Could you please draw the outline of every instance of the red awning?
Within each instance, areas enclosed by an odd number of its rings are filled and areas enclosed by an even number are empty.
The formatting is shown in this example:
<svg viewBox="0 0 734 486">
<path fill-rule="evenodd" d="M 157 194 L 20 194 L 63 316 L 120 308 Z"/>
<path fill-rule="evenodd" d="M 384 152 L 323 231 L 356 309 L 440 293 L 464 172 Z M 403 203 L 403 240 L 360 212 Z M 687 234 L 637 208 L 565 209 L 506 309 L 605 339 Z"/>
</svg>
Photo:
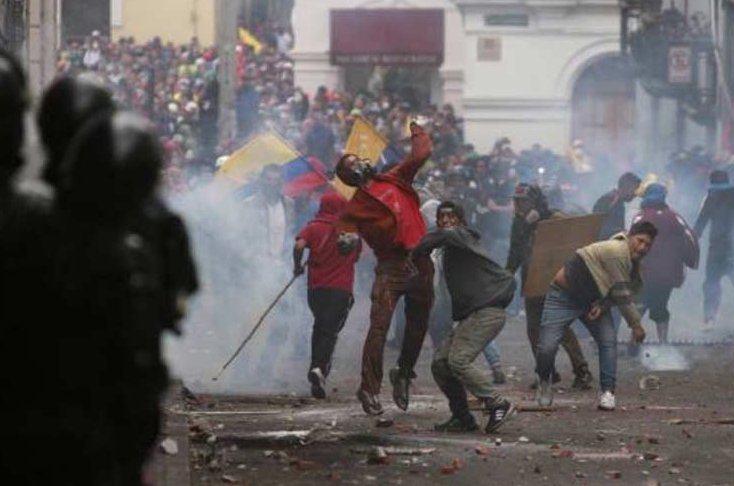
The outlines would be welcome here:
<svg viewBox="0 0 734 486">
<path fill-rule="evenodd" d="M 439 65 L 443 63 L 444 49 L 444 11 L 440 9 L 340 9 L 331 11 L 331 63 L 336 65 L 355 64 L 400 65 Z"/>
</svg>

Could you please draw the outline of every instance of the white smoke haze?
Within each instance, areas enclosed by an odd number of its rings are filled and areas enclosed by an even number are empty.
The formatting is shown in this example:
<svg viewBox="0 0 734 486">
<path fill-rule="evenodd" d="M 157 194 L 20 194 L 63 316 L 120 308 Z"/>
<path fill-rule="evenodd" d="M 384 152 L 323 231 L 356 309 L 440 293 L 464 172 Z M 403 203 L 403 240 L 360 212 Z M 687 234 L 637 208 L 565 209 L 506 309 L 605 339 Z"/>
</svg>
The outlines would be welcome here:
<svg viewBox="0 0 734 486">
<path fill-rule="evenodd" d="M 207 186 L 178 197 L 169 203 L 186 221 L 200 280 L 200 291 L 190 302 L 188 314 L 182 324 L 183 336 L 168 338 L 165 343 L 167 358 L 173 375 L 179 377 L 194 393 L 233 394 L 289 394 L 308 395 L 309 387 L 306 377 L 310 360 L 310 341 L 313 318 L 307 303 L 306 275 L 299 277 L 268 316 L 254 337 L 216 382 L 212 379 L 252 329 L 258 319 L 292 276 L 291 241 L 287 241 L 286 250 L 280 258 L 263 255 L 264 225 L 249 211 L 241 198 L 221 196 Z M 355 305 L 337 343 L 333 371 L 340 372 L 347 368 L 352 372 L 359 363 L 366 326 L 365 292 L 357 290 Z"/>
<path fill-rule="evenodd" d="M 646 368 L 653 371 L 684 371 L 690 369 L 690 363 L 680 350 L 672 346 L 656 345 L 642 345 L 640 352 L 640 362 Z"/>
<path fill-rule="evenodd" d="M 184 336 L 169 343 L 168 350 L 172 371 L 196 392 L 227 393 L 253 393 L 293 390 L 296 385 L 303 385 L 305 371 L 282 366 L 283 360 L 308 346 L 310 315 L 305 304 L 303 278 L 294 284 L 239 356 L 216 382 L 212 379 L 250 331 L 259 317 L 290 278 L 290 269 L 285 258 L 277 261 L 259 253 L 262 222 L 254 220 L 254 216 L 247 211 L 242 200 L 217 194 L 208 186 L 182 196 L 172 203 L 187 222 L 202 288 L 192 301 L 183 327 Z M 276 382 L 271 382 L 256 372 L 261 360 L 269 359 Z"/>
</svg>

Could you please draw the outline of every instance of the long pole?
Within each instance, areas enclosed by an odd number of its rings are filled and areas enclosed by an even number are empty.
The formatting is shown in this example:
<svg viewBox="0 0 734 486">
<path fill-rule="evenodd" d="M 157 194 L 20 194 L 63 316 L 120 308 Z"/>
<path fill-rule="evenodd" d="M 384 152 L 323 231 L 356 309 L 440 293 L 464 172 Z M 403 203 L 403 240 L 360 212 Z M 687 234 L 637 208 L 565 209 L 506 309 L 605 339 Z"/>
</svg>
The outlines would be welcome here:
<svg viewBox="0 0 734 486">
<path fill-rule="evenodd" d="M 218 373 L 211 379 L 216 382 L 222 374 L 237 357 L 246 345 L 252 338 L 263 323 L 265 319 L 279 301 L 292 285 L 298 277 L 300 275 L 294 274 L 293 276 L 283 289 L 279 293 L 260 317 L 253 328 L 247 336 L 242 342 L 233 354 L 222 367 Z"/>
</svg>

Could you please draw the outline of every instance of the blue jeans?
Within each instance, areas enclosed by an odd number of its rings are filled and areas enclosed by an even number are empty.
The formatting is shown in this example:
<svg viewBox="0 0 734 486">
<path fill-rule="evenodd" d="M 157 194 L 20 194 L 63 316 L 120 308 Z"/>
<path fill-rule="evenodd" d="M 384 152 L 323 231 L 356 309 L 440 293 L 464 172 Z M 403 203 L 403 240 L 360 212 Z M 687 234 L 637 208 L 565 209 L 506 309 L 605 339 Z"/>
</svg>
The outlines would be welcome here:
<svg viewBox="0 0 734 486">
<path fill-rule="evenodd" d="M 611 314 L 608 310 L 595 321 L 589 321 L 585 316 L 587 309 L 583 308 L 573 301 L 565 291 L 552 285 L 546 298 L 542 316 L 536 361 L 536 371 L 541 380 L 550 381 L 554 366 L 555 357 L 564 331 L 574 320 L 579 319 L 587 328 L 598 346 L 600 386 L 603 391 L 614 391 L 616 382 L 616 362 L 617 358 L 616 349 L 616 335 Z"/>
<path fill-rule="evenodd" d="M 494 341 L 490 341 L 485 347 L 482 352 L 488 364 L 492 370 L 498 370 L 502 368 L 501 362 L 501 358 L 497 347 Z"/>
</svg>

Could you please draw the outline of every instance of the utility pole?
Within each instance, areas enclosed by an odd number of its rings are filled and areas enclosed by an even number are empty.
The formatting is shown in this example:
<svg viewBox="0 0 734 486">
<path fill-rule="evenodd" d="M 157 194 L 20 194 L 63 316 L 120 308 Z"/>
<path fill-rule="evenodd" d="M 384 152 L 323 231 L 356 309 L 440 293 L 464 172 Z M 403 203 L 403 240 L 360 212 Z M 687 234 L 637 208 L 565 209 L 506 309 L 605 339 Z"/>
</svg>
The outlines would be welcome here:
<svg viewBox="0 0 734 486">
<path fill-rule="evenodd" d="M 42 90 L 55 76 L 55 67 L 56 55 L 59 45 L 59 32 L 60 0 L 30 0 L 27 4 L 26 18 L 27 22 L 27 35 L 23 52 L 23 56 L 28 74 L 32 94 L 38 95 Z"/>
<path fill-rule="evenodd" d="M 217 77 L 219 85 L 219 118 L 218 122 L 220 143 L 226 143 L 231 141 L 235 138 L 237 129 L 235 108 L 236 94 L 236 65 L 235 48 L 237 44 L 237 25 L 239 10 L 239 0 L 216 0 L 216 41 L 219 54 L 219 63 Z"/>
</svg>

